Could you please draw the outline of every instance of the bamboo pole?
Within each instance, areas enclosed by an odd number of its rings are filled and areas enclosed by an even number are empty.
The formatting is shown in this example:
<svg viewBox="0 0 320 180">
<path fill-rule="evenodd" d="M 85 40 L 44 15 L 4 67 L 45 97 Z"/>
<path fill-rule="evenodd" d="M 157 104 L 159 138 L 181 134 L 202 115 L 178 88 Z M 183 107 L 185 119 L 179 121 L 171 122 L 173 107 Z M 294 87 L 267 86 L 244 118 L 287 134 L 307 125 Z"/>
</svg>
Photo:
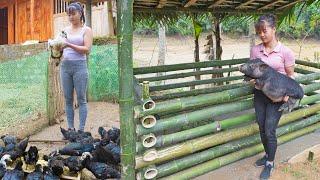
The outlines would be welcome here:
<svg viewBox="0 0 320 180">
<path fill-rule="evenodd" d="M 148 81 L 152 82 L 153 81 L 159 81 L 163 80 L 174 79 L 188 77 L 197 75 L 214 74 L 218 74 L 226 72 L 231 72 L 238 71 L 238 67 L 235 67 L 231 68 L 227 68 L 212 70 L 205 70 L 193 72 L 179 73 L 178 73 L 167 75 L 160 76 L 156 77 L 138 78 L 139 82 Z"/>
<path fill-rule="evenodd" d="M 226 60 L 220 61 L 207 61 L 195 63 L 185 63 L 169 65 L 155 66 L 146 67 L 134 68 L 133 71 L 134 75 L 141 74 L 156 73 L 161 72 L 165 72 L 181 70 L 189 69 L 202 68 L 217 66 L 231 65 L 240 64 L 247 62 L 250 59 L 246 58 L 243 58 L 241 59 Z"/>
<path fill-rule="evenodd" d="M 248 113 L 250 114 L 246 114 L 236 117 L 227 119 L 220 121 L 218 121 L 194 128 L 178 132 L 170 134 L 157 136 L 155 147 L 158 147 L 165 146 L 194 138 L 213 133 L 229 128 L 240 125 L 240 124 L 249 122 L 255 120 L 255 114 L 253 113 Z M 320 100 L 320 94 L 314 95 L 309 97 L 305 97 L 301 102 L 301 105 L 306 105 Z M 144 148 L 141 143 L 142 142 L 137 142 L 136 149 L 137 149 L 137 153 L 141 152 Z"/>
<path fill-rule="evenodd" d="M 151 96 L 152 99 L 156 101 L 177 98 L 189 96 L 195 96 L 201 94 L 205 94 L 209 93 L 220 92 L 226 90 L 232 89 L 240 87 L 248 86 L 250 85 L 245 85 L 242 83 L 234 83 L 236 84 L 232 84 L 220 86 L 216 86 L 212 88 L 197 89 L 188 91 L 185 91 L 181 92 L 164 94 L 159 96 Z"/>
<path fill-rule="evenodd" d="M 141 117 L 152 114 L 156 114 L 164 112 L 168 113 L 172 112 L 185 110 L 201 106 L 209 105 L 213 105 L 234 100 L 234 98 L 251 94 L 253 89 L 251 86 L 246 86 L 244 87 L 240 87 L 240 88 L 223 91 L 222 92 L 199 95 L 196 97 L 189 97 L 177 99 L 174 100 L 157 103 L 156 107 L 152 110 L 147 111 L 143 111 L 142 107 L 140 106 L 135 106 L 135 116 L 137 117 Z"/>
<path fill-rule="evenodd" d="M 118 47 L 119 81 L 120 88 L 119 89 L 119 96 L 120 118 L 120 123 L 121 129 L 120 133 L 121 159 L 121 173 L 122 179 L 135 179 L 135 141 L 136 143 L 135 125 L 133 117 L 133 107 L 134 103 L 133 88 L 133 71 L 132 48 L 132 39 L 133 25 L 132 27 L 133 19 L 133 0 L 119 0 L 117 3 L 117 27 Z"/>
<path fill-rule="evenodd" d="M 312 67 L 319 69 L 320 69 L 320 64 L 318 63 L 304 61 L 300 60 L 298 60 L 294 61 L 298 64 L 307 66 Z"/>
<path fill-rule="evenodd" d="M 260 142 L 260 144 L 252 146 L 236 152 L 211 160 L 193 167 L 164 178 L 164 179 L 168 180 L 173 179 L 173 180 L 182 179 L 190 179 L 201 175 L 211 171 L 228 164 L 235 162 L 244 158 L 252 156 L 261 152 L 264 151 L 263 145 Z M 278 143 L 279 145 L 287 142 L 296 138 L 312 132 L 313 131 L 319 128 L 320 128 L 320 123 L 315 123 L 317 124 L 312 125 L 300 130 L 279 137 L 278 139 Z"/>
<path fill-rule="evenodd" d="M 252 99 L 248 99 L 250 100 L 242 100 L 242 101 L 225 104 L 220 105 L 207 108 L 196 111 L 191 112 L 178 115 L 164 119 L 158 120 L 156 124 L 152 128 L 148 129 L 145 128 L 141 125 L 137 125 L 136 130 L 137 136 L 146 135 L 144 134 L 153 133 L 157 133 L 166 130 L 173 129 L 177 128 L 179 130 L 183 128 L 183 126 L 198 123 L 202 121 L 210 119 L 214 116 L 216 116 L 228 113 L 240 111 L 249 109 L 253 107 L 253 103 Z"/>
<path fill-rule="evenodd" d="M 170 144 L 175 144 L 179 142 L 206 135 L 209 134 L 217 132 L 224 129 L 233 127 L 243 123 L 251 122 L 251 121 L 255 120 L 255 114 L 251 113 L 252 114 L 245 114 L 237 117 L 231 118 L 226 119 L 221 121 L 218 121 L 194 128 L 183 131 L 178 132 L 166 135 L 160 135 L 156 137 L 156 142 L 154 147 L 157 147 L 166 146 Z M 137 142 L 136 146 L 137 150 L 137 153 L 141 152 L 144 148 L 142 144 L 143 143 Z"/>
<path fill-rule="evenodd" d="M 201 80 L 197 80 L 186 82 L 171 84 L 164 85 L 152 86 L 150 88 L 150 92 L 165 90 L 179 88 L 183 87 L 187 87 L 195 85 L 201 85 L 205 84 L 216 83 L 230 81 L 238 80 L 243 79 L 243 76 L 233 76 L 231 77 L 225 77 L 209 79 Z"/>
<path fill-rule="evenodd" d="M 240 150 L 242 148 L 250 146 L 256 144 L 260 142 L 260 134 L 255 134 L 255 135 L 243 138 L 242 139 L 226 143 L 222 145 L 216 146 L 201 152 L 197 153 L 175 160 L 169 162 L 156 167 L 158 173 L 157 178 L 172 174 L 182 170 L 204 162 L 221 156 L 226 154 Z M 287 125 L 277 128 L 276 134 L 278 137 L 288 133 L 290 133 L 311 125 L 320 121 L 320 114 L 316 114 L 306 119 L 299 120 L 301 121 L 291 123 Z"/>
<path fill-rule="evenodd" d="M 296 67 L 295 70 L 295 72 L 302 74 L 308 74 L 315 73 L 315 72 L 307 70 L 300 68 Z"/>
<path fill-rule="evenodd" d="M 180 157 L 189 154 L 211 147 L 217 145 L 222 144 L 229 141 L 240 138 L 248 136 L 258 132 L 259 129 L 257 124 L 253 124 L 223 132 L 222 132 L 193 139 L 176 145 L 161 149 L 157 151 L 157 158 L 153 161 L 148 162 L 144 161 L 142 156 L 136 156 L 136 169 L 138 169 L 147 166 L 147 165 L 160 163 L 171 159 Z M 279 126 L 283 125 L 296 120 L 303 117 L 314 114 L 320 110 L 320 104 L 316 104 L 306 108 L 300 109 L 284 115 L 280 118 Z"/>
</svg>

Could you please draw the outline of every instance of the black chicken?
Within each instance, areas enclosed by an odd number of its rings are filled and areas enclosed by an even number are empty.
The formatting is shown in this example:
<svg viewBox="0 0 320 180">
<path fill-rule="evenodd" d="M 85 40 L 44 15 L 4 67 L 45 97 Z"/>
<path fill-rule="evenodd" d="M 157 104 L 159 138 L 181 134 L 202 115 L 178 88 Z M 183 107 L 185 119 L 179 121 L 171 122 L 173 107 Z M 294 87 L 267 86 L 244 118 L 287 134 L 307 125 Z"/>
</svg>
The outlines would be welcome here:
<svg viewBox="0 0 320 180">
<path fill-rule="evenodd" d="M 25 155 L 23 156 L 25 161 L 27 165 L 35 165 L 39 158 L 38 151 L 37 147 L 35 146 L 30 146 L 29 150 L 23 154 Z"/>
<path fill-rule="evenodd" d="M 92 152 L 94 149 L 94 145 L 91 143 L 85 143 L 75 142 L 71 142 L 73 143 L 68 143 L 66 146 L 59 150 L 59 153 L 63 155 L 78 156 L 82 154 L 84 152 Z"/>
<path fill-rule="evenodd" d="M 63 157 L 59 156 L 61 155 L 55 151 L 56 152 L 51 153 L 49 156 L 48 165 L 50 169 L 51 169 L 53 174 L 59 176 L 63 174 L 64 161 Z"/>
<path fill-rule="evenodd" d="M 120 155 L 121 151 L 120 146 L 114 143 L 111 142 L 107 145 L 103 147 L 106 149 L 108 149 L 111 153 L 114 159 L 117 163 L 120 163 Z"/>
<path fill-rule="evenodd" d="M 29 180 L 43 180 L 44 176 L 43 177 L 42 166 L 39 164 L 38 163 L 35 167 L 35 168 L 34 172 L 33 172 L 29 174 L 28 174 L 26 179 Z"/>
<path fill-rule="evenodd" d="M 101 137 L 101 139 L 108 139 L 108 133 L 103 127 L 99 127 L 98 130 L 98 132 Z"/>
<path fill-rule="evenodd" d="M 23 162 L 21 160 L 17 160 L 17 163 L 14 169 L 12 170 L 7 170 L 2 179 L 3 180 L 23 180 L 24 178 L 24 171 L 23 173 L 22 168 Z"/>
<path fill-rule="evenodd" d="M 69 168 L 70 172 L 78 172 L 82 170 L 83 168 L 82 161 L 83 161 L 82 157 L 76 156 L 71 156 L 66 159 L 64 161 L 65 166 L 67 166 Z"/>
<path fill-rule="evenodd" d="M 6 172 L 7 164 L 8 162 L 12 162 L 11 157 L 10 159 L 10 155 L 5 155 L 1 158 L 0 163 L 0 179 L 3 177 Z"/>
<path fill-rule="evenodd" d="M 107 131 L 102 127 L 99 127 L 98 131 L 99 135 L 100 133 L 101 139 L 107 139 L 109 141 L 117 142 L 117 140 L 120 135 L 120 129 L 119 129 L 115 127 L 113 127 Z"/>
<path fill-rule="evenodd" d="M 52 171 L 48 166 L 44 166 L 43 168 L 44 180 L 60 180 L 59 176 L 55 175 Z"/>
<path fill-rule="evenodd" d="M 116 159 L 115 160 L 112 153 L 109 149 L 102 147 L 104 146 L 98 145 L 100 146 L 97 146 L 95 150 L 92 152 L 91 157 L 91 161 L 96 162 L 98 162 L 110 164 L 117 165 L 118 163 Z M 85 156 L 86 156 L 86 154 L 82 155 Z"/>
<path fill-rule="evenodd" d="M 117 178 L 121 178 L 120 172 L 116 170 L 110 166 L 104 163 L 96 162 L 92 162 L 91 159 L 90 155 L 87 155 L 84 159 L 82 163 L 84 167 L 85 167 L 89 170 L 94 174 L 96 178 L 102 179 Z"/>
<path fill-rule="evenodd" d="M 90 132 L 77 131 L 73 130 L 67 130 L 61 127 L 60 128 L 62 135 L 63 133 L 64 138 L 71 142 L 78 142 L 89 141 L 93 142 L 93 140 L 92 136 Z"/>
<path fill-rule="evenodd" d="M 23 155 L 25 151 L 29 141 L 29 137 L 28 137 L 24 139 L 17 144 L 15 146 L 13 150 L 4 152 L 3 154 L 2 152 L 2 155 L 7 154 L 9 154 L 12 160 L 15 160 L 20 157 L 23 156 Z"/>
<path fill-rule="evenodd" d="M 4 135 L 0 137 L 1 138 L 5 145 L 5 146 L 9 144 L 16 144 L 17 142 L 17 140 L 15 136 L 9 135 Z"/>
</svg>

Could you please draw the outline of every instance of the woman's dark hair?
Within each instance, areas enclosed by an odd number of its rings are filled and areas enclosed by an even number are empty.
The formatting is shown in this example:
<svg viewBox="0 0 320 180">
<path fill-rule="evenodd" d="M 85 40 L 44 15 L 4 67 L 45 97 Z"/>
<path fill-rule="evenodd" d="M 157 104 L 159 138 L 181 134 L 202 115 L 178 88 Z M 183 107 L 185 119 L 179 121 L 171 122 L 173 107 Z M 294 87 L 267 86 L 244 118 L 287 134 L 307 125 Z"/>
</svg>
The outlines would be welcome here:
<svg viewBox="0 0 320 180">
<path fill-rule="evenodd" d="M 78 11 L 81 15 L 80 20 L 83 22 L 81 23 L 85 23 L 85 19 L 83 7 L 82 7 L 81 3 L 77 2 L 73 2 L 69 4 L 67 10 L 67 12 L 68 14 L 74 12 L 74 11 Z"/>
<path fill-rule="evenodd" d="M 276 26 L 276 16 L 272 14 L 267 14 L 265 15 L 260 16 L 256 24 L 255 23 L 255 28 L 256 30 L 260 30 L 264 29 L 264 28 L 266 25 L 267 22 L 269 26 L 273 28 L 277 27 Z"/>
</svg>

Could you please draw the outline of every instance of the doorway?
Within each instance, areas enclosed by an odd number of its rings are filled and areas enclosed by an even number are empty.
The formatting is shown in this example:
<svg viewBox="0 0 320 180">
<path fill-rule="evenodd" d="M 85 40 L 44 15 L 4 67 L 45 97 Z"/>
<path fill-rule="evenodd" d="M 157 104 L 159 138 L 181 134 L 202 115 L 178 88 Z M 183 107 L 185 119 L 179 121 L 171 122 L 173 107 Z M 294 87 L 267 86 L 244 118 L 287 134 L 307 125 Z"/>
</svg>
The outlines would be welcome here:
<svg viewBox="0 0 320 180">
<path fill-rule="evenodd" d="M 1 8 L 0 11 L 0 45 L 7 44 L 8 44 L 8 9 L 6 6 L 5 8 Z"/>
</svg>

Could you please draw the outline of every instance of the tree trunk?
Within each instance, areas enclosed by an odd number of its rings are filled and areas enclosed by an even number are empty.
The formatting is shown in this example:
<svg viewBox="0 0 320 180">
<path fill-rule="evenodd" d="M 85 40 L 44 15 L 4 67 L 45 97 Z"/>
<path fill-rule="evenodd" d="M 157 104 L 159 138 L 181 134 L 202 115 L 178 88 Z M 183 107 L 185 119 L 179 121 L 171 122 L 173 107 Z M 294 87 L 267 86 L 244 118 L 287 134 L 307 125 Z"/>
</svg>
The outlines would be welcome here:
<svg viewBox="0 0 320 180">
<path fill-rule="evenodd" d="M 250 50 L 255 44 L 255 31 L 254 22 L 251 22 L 249 25 L 249 30 L 250 44 Z"/>
<path fill-rule="evenodd" d="M 218 15 L 214 15 L 214 19 L 213 24 L 215 39 L 215 45 L 216 55 L 215 60 L 216 60 L 220 61 L 222 58 L 222 52 L 223 52 L 221 44 L 221 28 L 220 24 L 221 22 L 222 16 Z M 214 74 L 213 73 L 212 78 L 223 77 L 223 73 L 219 73 L 221 74 Z M 217 83 L 217 85 L 221 85 L 224 83 Z M 221 68 L 221 66 L 220 66 L 216 68 Z"/>
<path fill-rule="evenodd" d="M 195 38 L 195 39 L 194 43 L 195 42 L 194 57 L 195 62 L 200 62 L 199 53 L 199 38 Z M 201 78 L 201 76 L 199 75 L 195 75 L 195 80 L 200 80 Z M 194 87 L 196 86 L 191 86 L 190 88 L 191 90 L 196 88 Z M 196 72 L 201 70 L 200 69 L 200 68 L 196 68 Z"/>
</svg>

